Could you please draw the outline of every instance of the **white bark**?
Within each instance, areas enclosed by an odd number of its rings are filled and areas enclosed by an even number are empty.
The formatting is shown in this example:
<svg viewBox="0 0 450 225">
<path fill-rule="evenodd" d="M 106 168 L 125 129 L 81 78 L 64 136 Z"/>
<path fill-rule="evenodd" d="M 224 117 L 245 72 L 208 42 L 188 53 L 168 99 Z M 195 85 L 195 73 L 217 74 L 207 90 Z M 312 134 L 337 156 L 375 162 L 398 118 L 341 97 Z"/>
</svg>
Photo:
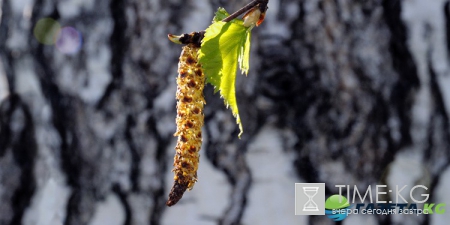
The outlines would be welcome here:
<svg viewBox="0 0 450 225">
<path fill-rule="evenodd" d="M 167 41 L 167 33 L 177 34 L 203 30 L 209 25 L 216 7 L 223 6 L 230 12 L 244 5 L 243 1 L 114 0 L 108 1 L 0 0 L 0 212 L 0 224 L 300 224 L 334 224 L 327 217 L 294 217 L 293 182 L 325 182 L 331 191 L 335 184 L 357 185 L 362 189 L 375 184 L 404 185 L 424 184 L 430 187 L 431 202 L 448 200 L 450 128 L 450 36 L 450 1 L 348 0 L 271 0 L 265 22 L 253 29 L 250 74 L 237 77 L 237 96 L 245 132 L 241 140 L 237 138 L 238 130 L 230 111 L 223 106 L 223 100 L 208 86 L 205 90 L 206 99 L 204 137 L 198 183 L 175 207 L 168 208 L 164 205 L 172 180 L 171 166 L 174 152 L 176 69 L 181 47 Z M 81 33 L 83 40 L 80 51 L 72 55 L 64 54 L 54 46 L 41 46 L 34 36 L 33 27 L 43 17 L 53 17 L 63 26 L 72 26 Z M 420 216 L 350 217 L 342 224 L 427 224 L 434 225 L 447 224 L 447 215 Z"/>
</svg>

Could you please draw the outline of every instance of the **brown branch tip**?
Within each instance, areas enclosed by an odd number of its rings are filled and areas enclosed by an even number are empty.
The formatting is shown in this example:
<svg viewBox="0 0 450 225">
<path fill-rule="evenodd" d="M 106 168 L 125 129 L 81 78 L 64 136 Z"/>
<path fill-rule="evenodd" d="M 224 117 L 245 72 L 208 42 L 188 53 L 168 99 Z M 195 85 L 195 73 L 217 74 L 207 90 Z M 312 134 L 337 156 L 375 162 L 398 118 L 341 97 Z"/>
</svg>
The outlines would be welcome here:
<svg viewBox="0 0 450 225">
<path fill-rule="evenodd" d="M 254 0 L 229 16 L 222 20 L 224 22 L 228 22 L 234 19 L 243 14 L 244 14 L 244 17 L 250 12 L 255 9 L 259 9 L 261 13 L 260 19 L 257 24 L 258 26 L 264 19 L 265 13 L 268 8 L 268 4 L 269 0 Z M 201 47 L 201 42 L 204 36 L 205 31 L 200 31 L 198 32 L 192 32 L 188 34 L 177 35 L 169 34 L 168 35 L 169 40 L 175 43 L 180 44 L 191 44 L 191 43 L 196 45 L 196 47 Z"/>
</svg>

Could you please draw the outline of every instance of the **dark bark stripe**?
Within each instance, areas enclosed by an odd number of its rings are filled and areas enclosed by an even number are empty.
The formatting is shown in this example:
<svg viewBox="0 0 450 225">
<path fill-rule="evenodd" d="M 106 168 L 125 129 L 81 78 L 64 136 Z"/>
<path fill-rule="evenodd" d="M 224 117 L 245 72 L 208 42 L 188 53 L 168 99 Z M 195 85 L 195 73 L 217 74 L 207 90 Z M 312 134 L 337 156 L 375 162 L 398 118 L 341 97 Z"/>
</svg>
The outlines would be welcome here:
<svg viewBox="0 0 450 225">
<path fill-rule="evenodd" d="M 446 35 L 447 47 L 449 53 L 450 51 L 450 1 L 447 1 L 445 4 L 444 10 L 446 26 Z M 450 57 L 450 53 L 449 56 Z M 450 60 L 450 58 L 448 59 Z"/>
</svg>

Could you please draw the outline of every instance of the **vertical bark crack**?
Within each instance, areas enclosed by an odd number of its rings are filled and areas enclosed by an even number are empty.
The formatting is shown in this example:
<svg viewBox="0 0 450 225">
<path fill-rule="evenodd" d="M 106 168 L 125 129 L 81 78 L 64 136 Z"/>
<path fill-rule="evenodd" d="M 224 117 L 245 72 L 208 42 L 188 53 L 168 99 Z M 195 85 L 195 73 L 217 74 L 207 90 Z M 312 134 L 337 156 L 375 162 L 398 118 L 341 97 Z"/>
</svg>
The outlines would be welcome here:
<svg viewBox="0 0 450 225">
<path fill-rule="evenodd" d="M 139 154 L 138 149 L 138 148 L 134 142 L 133 139 L 131 130 L 134 125 L 135 127 L 135 122 L 134 118 L 130 115 L 128 115 L 126 124 L 125 133 L 125 137 L 128 145 L 130 149 L 132 159 L 131 163 L 133 164 L 131 165 L 130 178 L 132 187 L 131 188 L 133 192 L 139 192 L 139 183 L 141 158 L 141 154 Z"/>
<path fill-rule="evenodd" d="M 399 80 L 393 89 L 391 97 L 391 104 L 395 109 L 401 122 L 400 124 L 401 128 L 401 135 L 402 139 L 400 143 L 397 143 L 396 149 L 400 149 L 402 147 L 412 143 L 410 132 L 411 125 L 410 116 L 409 117 L 412 105 L 411 95 L 413 90 L 419 86 L 419 80 L 416 66 L 407 45 L 407 41 L 408 33 L 404 24 L 401 18 L 401 1 L 397 0 L 384 0 L 382 5 L 384 10 L 384 18 L 388 26 L 391 33 L 390 47 L 389 49 L 392 56 L 394 70 L 399 74 Z"/>
<path fill-rule="evenodd" d="M 129 203 L 128 204 L 127 196 L 128 196 L 126 192 L 125 192 L 121 189 L 120 185 L 116 184 L 112 187 L 113 192 L 117 194 L 121 203 L 124 208 L 125 212 L 125 220 L 123 225 L 131 225 L 132 223 L 132 210 Z"/>
<path fill-rule="evenodd" d="M 127 23 L 126 14 L 125 16 L 126 1 L 122 0 L 111 0 L 110 7 L 111 15 L 114 22 L 113 30 L 109 41 L 111 48 L 111 54 L 112 54 L 110 66 L 111 66 L 112 79 L 110 83 L 107 87 L 103 95 L 97 105 L 96 109 L 101 109 L 105 104 L 113 91 L 119 87 L 122 81 L 123 77 L 123 66 L 124 60 L 128 47 L 128 42 L 126 37 Z"/>
<path fill-rule="evenodd" d="M 20 173 L 15 175 L 19 177 L 19 183 L 13 193 L 11 199 L 11 203 L 14 215 L 12 217 L 11 224 L 20 224 L 25 211 L 31 202 L 31 200 L 36 188 L 36 181 L 34 175 L 34 167 L 37 149 L 34 130 L 34 126 L 31 114 L 26 104 L 21 100 L 20 95 L 12 94 L 3 102 L 0 108 L 0 117 L 3 121 L 0 121 L 0 136 L 7 135 L 8 140 L 0 139 L 2 144 L 1 148 L 4 150 L 9 149 L 12 153 L 15 162 L 21 170 Z M 11 127 L 12 123 L 21 124 L 20 130 L 16 130 Z M 7 189 L 12 187 L 7 185 L 3 187 Z"/>
<path fill-rule="evenodd" d="M 447 50 L 449 59 L 447 60 L 450 60 L 450 1 L 447 1 L 444 6 L 445 23 L 446 25 L 446 38 Z"/>
</svg>

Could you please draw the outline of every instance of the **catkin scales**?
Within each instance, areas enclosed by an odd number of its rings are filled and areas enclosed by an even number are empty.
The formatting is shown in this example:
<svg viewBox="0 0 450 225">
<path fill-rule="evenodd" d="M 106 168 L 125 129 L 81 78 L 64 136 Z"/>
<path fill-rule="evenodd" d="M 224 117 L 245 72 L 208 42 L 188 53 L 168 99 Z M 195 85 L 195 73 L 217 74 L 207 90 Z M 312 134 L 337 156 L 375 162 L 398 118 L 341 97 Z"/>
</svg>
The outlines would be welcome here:
<svg viewBox="0 0 450 225">
<path fill-rule="evenodd" d="M 199 160 L 199 153 L 202 143 L 202 135 L 201 131 L 204 121 L 203 109 L 205 102 L 203 94 L 203 90 L 205 85 L 205 78 L 201 66 L 198 62 L 198 53 L 199 47 L 192 43 L 184 46 L 180 57 L 178 66 L 177 89 L 176 97 L 177 103 L 177 114 L 176 121 L 177 129 L 174 135 L 178 137 L 177 144 L 175 148 L 176 152 L 174 158 L 174 184 L 169 194 L 169 198 L 166 204 L 169 206 L 176 204 L 181 198 L 186 189 L 192 189 L 197 179 L 197 172 Z"/>
</svg>

